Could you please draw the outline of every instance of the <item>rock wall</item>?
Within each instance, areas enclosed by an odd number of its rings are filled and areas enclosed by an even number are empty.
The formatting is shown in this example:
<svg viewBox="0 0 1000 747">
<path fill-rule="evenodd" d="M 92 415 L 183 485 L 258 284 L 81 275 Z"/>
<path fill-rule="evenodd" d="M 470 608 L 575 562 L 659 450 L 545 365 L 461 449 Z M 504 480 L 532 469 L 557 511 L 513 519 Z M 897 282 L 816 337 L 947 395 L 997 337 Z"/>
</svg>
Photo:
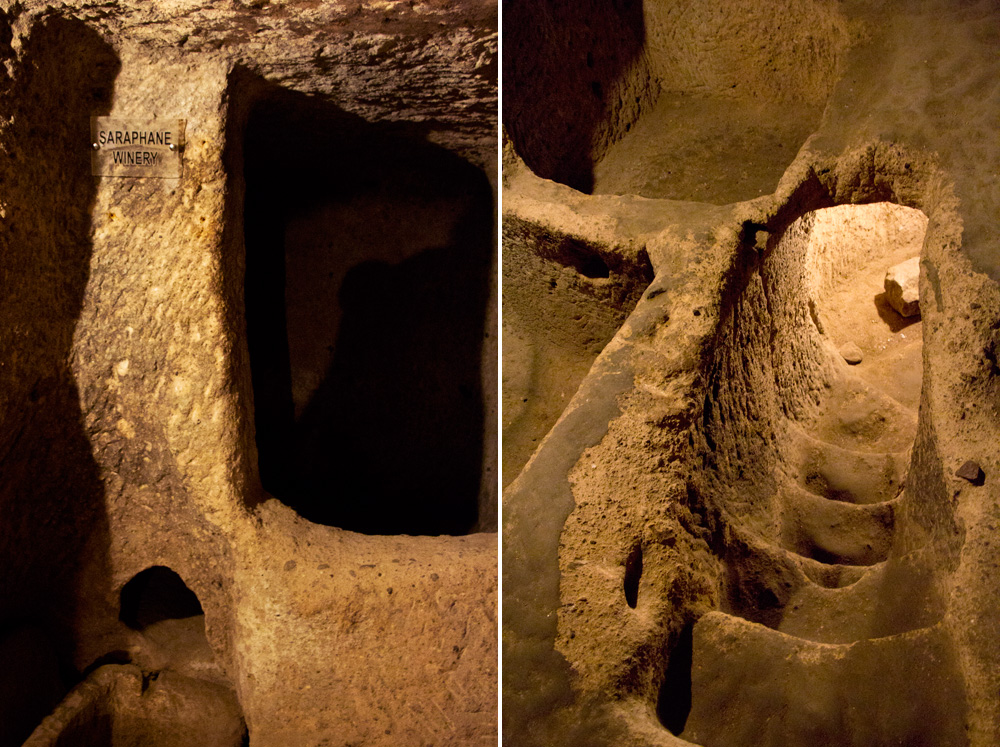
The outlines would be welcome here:
<svg viewBox="0 0 1000 747">
<path fill-rule="evenodd" d="M 493 188 L 496 145 L 496 6 L 489 3 L 158 3 L 6 4 L 0 16 L 4 57 L 0 169 L 2 322 L 0 357 L 3 484 L 0 488 L 1 638 L 22 625 L 38 631 L 57 659 L 63 690 L 103 664 L 134 662 L 146 682 L 177 663 L 150 664 L 151 637 L 120 620 L 122 590 L 139 572 L 156 565 L 170 568 L 195 593 L 204 613 L 203 675 L 235 696 L 253 744 L 417 744 L 425 741 L 488 744 L 496 735 L 496 455 L 493 450 L 496 335 L 491 332 Z M 410 476 L 378 493 L 336 471 L 323 475 L 326 488 L 313 525 L 277 500 L 295 505 L 301 495 L 266 493 L 258 466 L 258 446 L 271 435 L 254 406 L 266 404 L 267 364 L 282 365 L 248 347 L 248 331 L 270 324 L 290 335 L 285 323 L 322 293 L 328 307 L 338 304 L 337 283 L 307 289 L 304 303 L 284 289 L 271 319 L 256 320 L 246 283 L 261 255 L 296 278 L 289 238 L 310 208 L 361 201 L 376 233 L 424 189 L 439 229 L 408 249 L 430 268 L 422 275 L 361 291 L 399 296 L 418 312 L 437 299 L 457 265 L 468 275 L 469 292 L 451 292 L 437 317 L 461 309 L 471 321 L 451 340 L 450 355 L 462 362 L 462 399 L 448 411 L 469 441 L 461 483 L 428 486 L 434 475 L 405 467 L 399 450 L 385 449 L 382 472 Z M 90 116 L 187 120 L 182 179 L 91 177 Z M 442 387 L 419 345 L 434 341 L 418 335 L 400 341 L 404 352 L 383 365 L 409 366 L 432 393 Z M 253 181 L 254 149 L 269 149 L 288 166 L 266 188 Z M 370 235 L 339 236 L 355 252 L 340 271 L 366 259 L 385 269 L 403 258 L 356 252 Z M 349 520 L 352 502 L 399 520 L 364 526 Z M 22 714 L 3 744 L 20 744 L 44 713 Z M 347 412 L 361 440 L 381 400 L 373 391 L 370 411 Z M 388 158 L 409 181 L 401 196 L 387 196 Z M 267 139 L 254 141 L 254 107 L 272 107 Z M 316 317 L 316 338 L 335 346 L 340 340 Z M 297 130 L 287 122 L 322 111 L 329 116 Z M 321 136 L 314 123 L 348 123 Z M 352 360 L 371 349 L 355 336 Z M 312 221 L 311 238 L 336 227 Z M 386 406 L 400 406 L 387 379 Z M 394 438 L 413 439 L 414 422 Z M 444 453 L 421 452 L 446 464 Z M 352 159 L 335 161 L 349 147 Z"/>
<path fill-rule="evenodd" d="M 785 160 L 757 161 L 746 139 L 728 155 L 709 136 L 682 150 L 670 132 L 683 114 L 692 129 L 714 134 L 727 108 L 672 101 L 642 147 L 621 146 L 621 188 L 587 194 L 543 181 L 513 132 L 513 155 L 504 164 L 504 222 L 513 229 L 535 219 L 530 237 L 512 232 L 512 254 L 569 241 L 597 246 L 608 237 L 647 254 L 655 275 L 618 331 L 599 354 L 570 402 L 504 494 L 504 737 L 510 745 L 595 745 L 992 744 L 1000 731 L 992 640 L 998 594 L 986 568 L 996 561 L 993 528 L 997 369 L 993 365 L 998 246 L 985 227 L 998 218 L 989 203 L 998 154 L 975 134 L 999 104 L 986 85 L 997 64 L 985 39 L 1000 27 L 995 9 L 944 2 L 837 6 L 790 2 L 769 25 L 739 2 L 691 17 L 759 31 L 759 45 L 742 47 L 725 34 L 704 32 L 703 81 L 755 68 L 758 50 L 771 50 L 773 68 L 800 74 L 755 77 L 764 99 L 776 101 L 792 89 L 824 110 L 802 118 L 803 135 Z M 886 304 L 881 283 L 889 266 L 920 256 L 920 318 L 903 319 Z M 664 5 L 648 5 L 645 56 L 656 41 L 704 29 Z M 679 54 L 662 60 L 660 79 L 693 80 L 693 70 Z M 765 107 L 747 121 L 766 129 L 785 109 Z M 740 179 L 776 167 L 772 182 Z M 794 42 L 825 39 L 806 54 Z M 970 459 L 983 473 L 960 469 Z M 850 341 L 862 355 L 844 355 Z"/>
<path fill-rule="evenodd" d="M 835 2 L 679 2 L 659 0 L 587 3 L 517 0 L 505 7 L 504 123 L 516 150 L 533 172 L 586 193 L 623 194 L 718 203 L 732 202 L 770 193 L 808 135 L 815 130 L 837 77 L 852 32 Z"/>
</svg>

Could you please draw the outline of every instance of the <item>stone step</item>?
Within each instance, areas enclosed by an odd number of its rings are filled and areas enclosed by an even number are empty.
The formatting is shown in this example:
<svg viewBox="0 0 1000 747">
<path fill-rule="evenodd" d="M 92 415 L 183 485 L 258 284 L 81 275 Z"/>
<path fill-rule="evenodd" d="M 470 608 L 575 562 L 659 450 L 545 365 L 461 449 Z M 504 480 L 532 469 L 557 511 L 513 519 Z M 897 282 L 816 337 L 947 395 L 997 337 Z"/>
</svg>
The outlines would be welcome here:
<svg viewBox="0 0 1000 747">
<path fill-rule="evenodd" d="M 828 564 L 802 556 L 749 532 L 730 527 L 725 534 L 725 559 L 728 570 L 723 588 L 722 611 L 804 639 L 826 643 L 848 643 L 867 638 L 885 637 L 936 624 L 945 606 L 944 593 L 936 582 L 934 569 L 939 561 L 927 547 L 870 565 Z"/>
<path fill-rule="evenodd" d="M 839 588 L 827 588 L 811 584 L 800 585 L 791 594 L 783 609 L 782 619 L 776 628 L 783 633 L 819 643 L 852 643 L 860 640 L 886 637 L 933 625 L 941 619 L 945 606 L 944 595 L 936 583 L 933 567 L 923 551 L 868 567 L 866 573 L 852 584 Z"/>
<path fill-rule="evenodd" d="M 937 626 L 879 639 L 836 645 L 806 641 L 721 612 L 710 612 L 694 624 L 691 684 L 691 707 L 680 738 L 705 747 L 883 747 L 903 745 L 946 747 L 965 744 L 965 693 L 956 654 L 946 631 Z"/>
<path fill-rule="evenodd" d="M 832 385 L 824 398 L 817 414 L 808 427 L 811 437 L 844 449 L 875 454 L 904 452 L 912 446 L 917 424 L 917 413 L 856 376 L 848 376 Z"/>
<path fill-rule="evenodd" d="M 789 477 L 806 490 L 824 498 L 858 504 L 872 504 L 895 499 L 902 489 L 910 458 L 909 450 L 896 453 L 864 452 L 851 450 L 823 441 L 804 431 L 789 429 L 789 441 L 785 448 L 786 471 Z"/>
<path fill-rule="evenodd" d="M 881 565 L 861 566 L 828 564 L 797 554 L 751 532 L 734 527 L 728 527 L 724 537 L 724 557 L 728 569 L 723 587 L 722 609 L 732 614 L 773 628 L 778 629 L 788 613 L 786 607 L 796 599 L 807 599 L 811 589 L 838 589 L 854 585 L 867 574 L 877 570 Z"/>
<path fill-rule="evenodd" d="M 870 566 L 830 563 L 823 562 L 802 556 L 797 554 L 793 554 L 804 575 L 813 583 L 823 588 L 834 589 L 842 588 L 854 584 L 866 574 L 879 566 L 877 563 Z"/>
<path fill-rule="evenodd" d="M 856 505 L 826 499 L 813 494 L 796 485 L 785 485 L 780 494 L 782 503 L 781 542 L 783 547 L 800 555 L 827 563 L 853 565 L 871 565 L 887 559 L 891 548 L 897 499 L 872 505 Z"/>
</svg>

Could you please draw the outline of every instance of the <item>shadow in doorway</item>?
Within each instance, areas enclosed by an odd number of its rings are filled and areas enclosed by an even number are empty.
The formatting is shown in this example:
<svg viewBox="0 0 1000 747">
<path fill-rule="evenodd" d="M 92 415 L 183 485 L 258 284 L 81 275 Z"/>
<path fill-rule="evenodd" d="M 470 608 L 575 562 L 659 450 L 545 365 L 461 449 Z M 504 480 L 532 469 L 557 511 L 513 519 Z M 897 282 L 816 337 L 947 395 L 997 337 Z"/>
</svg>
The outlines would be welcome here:
<svg viewBox="0 0 1000 747">
<path fill-rule="evenodd" d="M 272 88 L 262 95 L 250 111 L 244 139 L 246 280 L 245 299 L 260 474 L 264 489 L 311 521 L 371 534 L 464 534 L 475 525 L 484 449 L 484 426 L 481 358 L 489 298 L 493 226 L 493 199 L 489 181 L 479 168 L 399 127 L 371 124 L 315 97 Z"/>
</svg>

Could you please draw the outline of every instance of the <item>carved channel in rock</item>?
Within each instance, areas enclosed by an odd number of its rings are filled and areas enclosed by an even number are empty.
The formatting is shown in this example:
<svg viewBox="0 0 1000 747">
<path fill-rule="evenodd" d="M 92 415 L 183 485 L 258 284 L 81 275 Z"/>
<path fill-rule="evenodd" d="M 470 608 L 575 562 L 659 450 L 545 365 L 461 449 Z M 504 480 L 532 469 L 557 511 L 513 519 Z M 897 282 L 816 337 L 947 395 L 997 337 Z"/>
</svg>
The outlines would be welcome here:
<svg viewBox="0 0 1000 747">
<path fill-rule="evenodd" d="M 312 521 L 371 534 L 464 534 L 477 523 L 485 444 L 482 380 L 483 343 L 490 290 L 492 192 L 484 173 L 455 155 L 427 142 L 418 131 L 368 122 L 305 95 L 270 89 L 251 109 L 244 142 L 246 275 L 245 296 L 261 480 L 265 489 Z"/>
<path fill-rule="evenodd" d="M 235 694 L 224 686 L 168 671 L 152 675 L 135 666 L 110 664 L 98 668 L 70 694 L 24 743 L 24 747 L 127 747 L 131 745 L 211 745 L 219 747 L 248 747 L 249 738 Z"/>
<path fill-rule="evenodd" d="M 903 324 L 884 305 L 883 280 L 889 267 L 920 253 L 927 219 L 920 211 L 883 203 L 863 206 L 842 206 L 806 214 L 771 241 L 759 256 L 748 249 L 733 279 L 728 317 L 722 323 L 713 370 L 712 407 L 705 426 L 714 444 L 704 496 L 718 511 L 723 527 L 716 540 L 725 565 L 722 610 L 705 616 L 694 625 L 691 707 L 682 738 L 709 747 L 759 744 L 806 745 L 833 738 L 868 744 L 912 741 L 927 728 L 917 710 L 941 714 L 949 698 L 960 700 L 956 663 L 937 627 L 945 608 L 934 579 L 935 567 L 906 519 L 921 498 L 907 495 L 907 470 L 916 429 L 921 382 L 921 326 L 917 319 Z M 907 672 L 914 661 L 935 661 L 921 681 L 911 671 L 904 686 L 892 672 Z M 843 713 L 868 707 L 878 701 L 881 717 L 854 721 Z M 947 742 L 959 721 L 953 713 L 935 726 Z M 678 644 L 670 657 L 666 682 L 685 652 Z M 852 363 L 843 352 L 846 343 L 854 343 L 862 353 Z M 885 695 L 898 686 L 907 696 Z"/>
</svg>

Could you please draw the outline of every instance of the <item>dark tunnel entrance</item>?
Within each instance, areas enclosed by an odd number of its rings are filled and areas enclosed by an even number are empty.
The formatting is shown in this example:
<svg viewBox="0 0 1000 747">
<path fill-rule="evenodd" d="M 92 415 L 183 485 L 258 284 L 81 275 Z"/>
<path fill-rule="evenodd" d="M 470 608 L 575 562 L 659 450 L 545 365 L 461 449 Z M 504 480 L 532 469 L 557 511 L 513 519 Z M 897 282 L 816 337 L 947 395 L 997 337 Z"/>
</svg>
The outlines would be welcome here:
<svg viewBox="0 0 1000 747">
<path fill-rule="evenodd" d="M 139 631 L 166 620 L 184 619 L 203 615 L 203 610 L 197 596 L 187 586 L 178 574 L 165 566 L 153 566 L 136 575 L 122 588 L 120 599 L 120 620 L 131 629 Z"/>
<path fill-rule="evenodd" d="M 490 289 L 493 208 L 491 187 L 483 172 L 450 152 L 389 127 L 373 125 L 314 97 L 276 89 L 259 100 L 250 111 L 244 140 L 246 277 L 245 298 L 260 474 L 264 489 L 311 521 L 369 534 L 465 534 L 475 525 L 484 449 L 484 425 L 481 356 Z"/>
</svg>

